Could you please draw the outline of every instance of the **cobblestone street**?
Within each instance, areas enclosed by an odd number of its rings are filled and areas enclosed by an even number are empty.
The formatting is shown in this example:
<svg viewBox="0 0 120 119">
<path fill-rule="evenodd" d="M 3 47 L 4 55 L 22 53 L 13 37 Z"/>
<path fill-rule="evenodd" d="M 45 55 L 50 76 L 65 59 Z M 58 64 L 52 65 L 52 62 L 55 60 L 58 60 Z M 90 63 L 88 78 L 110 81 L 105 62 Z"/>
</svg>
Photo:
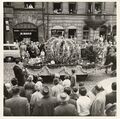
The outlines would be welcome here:
<svg viewBox="0 0 120 119">
<path fill-rule="evenodd" d="M 111 77 L 110 74 L 105 74 L 104 69 L 102 70 L 96 70 L 96 71 L 93 69 L 86 71 L 90 73 L 89 74 L 87 78 L 83 81 L 85 84 L 85 86 L 87 89 L 88 90 L 92 89 L 93 87 L 94 86 L 99 82 L 103 80 Z M 7 83 L 5 82 L 10 82 L 11 78 L 15 77 L 14 76 L 13 69 L 12 69 L 14 65 L 14 63 L 4 63 L 4 82 Z M 47 85 L 52 86 L 52 82 Z M 79 82 L 80 80 L 76 82 L 80 83 Z"/>
</svg>

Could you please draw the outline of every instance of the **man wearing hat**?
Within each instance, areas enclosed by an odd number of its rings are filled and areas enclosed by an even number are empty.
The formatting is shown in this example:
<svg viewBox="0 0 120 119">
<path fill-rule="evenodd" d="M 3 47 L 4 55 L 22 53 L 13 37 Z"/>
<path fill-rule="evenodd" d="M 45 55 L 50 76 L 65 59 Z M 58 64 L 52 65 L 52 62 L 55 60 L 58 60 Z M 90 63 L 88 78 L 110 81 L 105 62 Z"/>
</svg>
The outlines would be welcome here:
<svg viewBox="0 0 120 119">
<path fill-rule="evenodd" d="M 49 89 L 48 86 L 44 86 L 42 91 L 43 97 L 42 96 L 41 100 L 38 101 L 33 110 L 33 111 L 32 115 L 35 116 L 53 116 L 54 112 L 54 109 L 57 105 L 58 104 L 57 99 L 56 97 L 51 97 L 49 93 Z"/>
<path fill-rule="evenodd" d="M 27 98 L 23 97 L 20 96 L 19 93 L 20 90 L 18 86 L 14 86 L 12 89 L 13 94 L 12 98 L 9 99 L 5 101 L 5 103 L 6 107 L 10 108 L 13 115 L 14 116 L 29 116 L 30 114 L 30 106 L 28 102 Z"/>
<path fill-rule="evenodd" d="M 91 116 L 104 116 L 105 103 L 106 97 L 105 96 L 105 92 L 102 86 L 100 85 L 96 85 L 95 88 L 96 91 L 94 92 L 95 96 L 95 100 L 94 98 L 91 108 Z"/>
<path fill-rule="evenodd" d="M 105 114 L 108 116 L 116 116 L 116 103 L 113 104 L 109 103 L 108 105 L 107 103 L 105 110 Z"/>
<path fill-rule="evenodd" d="M 60 103 L 60 105 L 55 108 L 54 111 L 54 115 L 57 116 L 76 116 L 77 114 L 77 112 L 75 106 L 72 104 L 68 103 L 69 99 L 69 97 L 66 93 L 62 93 L 58 95 L 57 98 L 57 99 Z"/>
</svg>

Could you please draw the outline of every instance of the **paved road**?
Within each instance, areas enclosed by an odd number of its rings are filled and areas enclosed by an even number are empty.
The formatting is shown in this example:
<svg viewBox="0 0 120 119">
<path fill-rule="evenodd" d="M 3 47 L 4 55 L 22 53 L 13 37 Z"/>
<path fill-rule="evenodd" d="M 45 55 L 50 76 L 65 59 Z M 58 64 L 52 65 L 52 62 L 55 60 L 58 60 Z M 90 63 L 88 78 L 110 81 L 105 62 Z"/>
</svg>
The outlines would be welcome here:
<svg viewBox="0 0 120 119">
<path fill-rule="evenodd" d="M 105 75 L 104 70 L 97 70 L 91 69 L 93 70 L 88 70 L 89 74 L 90 75 L 86 78 L 87 79 L 83 81 L 85 85 L 85 86 L 87 89 L 88 90 L 92 89 L 93 85 L 94 86 L 99 82 L 103 80 L 112 77 L 108 74 L 106 74 Z M 14 76 L 14 74 L 12 69 L 14 65 L 14 63 L 4 63 L 4 82 L 7 83 L 5 82 L 10 82 L 10 81 Z M 47 85 L 52 86 L 52 84 L 50 83 Z M 78 81 L 77 86 L 78 84 L 78 83 L 81 81 Z"/>
</svg>

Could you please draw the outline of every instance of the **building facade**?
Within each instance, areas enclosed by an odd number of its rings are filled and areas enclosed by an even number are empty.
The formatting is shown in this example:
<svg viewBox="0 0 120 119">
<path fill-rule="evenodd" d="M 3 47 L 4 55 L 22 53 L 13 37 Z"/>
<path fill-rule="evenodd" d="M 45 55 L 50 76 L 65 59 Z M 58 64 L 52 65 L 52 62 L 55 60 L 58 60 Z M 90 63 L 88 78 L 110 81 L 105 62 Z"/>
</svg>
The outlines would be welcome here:
<svg viewBox="0 0 120 119">
<path fill-rule="evenodd" d="M 8 41 L 11 43 L 15 42 L 16 40 L 21 41 L 24 39 L 29 39 L 35 41 L 43 42 L 47 41 L 50 37 L 54 36 L 57 37 L 62 36 L 66 38 L 72 38 L 76 39 L 79 44 L 83 41 L 91 41 L 97 37 L 101 35 L 105 37 L 107 37 L 108 34 L 112 34 L 114 37 L 116 34 L 116 15 L 117 17 L 116 10 L 116 2 L 4 2 L 4 44 Z"/>
</svg>

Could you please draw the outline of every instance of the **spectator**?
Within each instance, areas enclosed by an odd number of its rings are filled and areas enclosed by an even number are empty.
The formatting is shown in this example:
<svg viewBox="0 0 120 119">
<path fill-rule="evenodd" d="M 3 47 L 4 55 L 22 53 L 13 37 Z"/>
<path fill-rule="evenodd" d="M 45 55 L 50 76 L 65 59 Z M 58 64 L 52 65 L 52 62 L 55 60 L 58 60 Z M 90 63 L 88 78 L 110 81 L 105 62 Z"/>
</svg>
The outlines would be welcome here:
<svg viewBox="0 0 120 119">
<path fill-rule="evenodd" d="M 9 98 L 9 93 L 4 83 L 4 96 L 5 98 Z"/>
<path fill-rule="evenodd" d="M 108 116 L 116 116 L 116 103 L 113 104 L 109 103 L 108 105 L 107 103 L 105 110 L 105 114 Z"/>
<path fill-rule="evenodd" d="M 76 79 L 75 70 L 71 70 L 72 73 L 71 78 L 71 87 L 74 87 L 76 84 Z"/>
<path fill-rule="evenodd" d="M 78 93 L 78 89 L 75 85 L 72 90 L 72 92 L 70 96 L 71 99 L 77 100 L 79 98 Z"/>
<path fill-rule="evenodd" d="M 46 85 L 45 87 L 44 85 L 42 93 L 43 94 L 43 98 L 40 99 L 42 100 L 39 100 L 35 106 L 35 109 L 34 107 L 32 115 L 37 116 L 53 116 L 54 112 L 54 109 L 57 105 L 57 98 L 55 97 L 51 97 L 49 93 L 49 89 Z"/>
<path fill-rule="evenodd" d="M 12 89 L 13 95 L 13 97 L 7 100 L 6 101 L 5 103 L 6 107 L 10 108 L 13 115 L 14 116 L 26 116 L 30 115 L 30 106 L 27 99 L 28 98 L 22 97 L 19 95 L 19 87 L 18 86 L 14 86 Z"/>
<path fill-rule="evenodd" d="M 63 92 L 63 90 L 64 90 L 62 85 L 59 84 L 59 79 L 58 78 L 54 78 L 54 82 L 53 80 L 54 86 L 52 88 L 52 95 L 56 97 L 57 97 L 58 94 Z"/>
<path fill-rule="evenodd" d="M 5 97 L 4 99 L 4 116 L 12 116 L 11 109 L 7 107 L 6 108 L 5 101 Z"/>
<path fill-rule="evenodd" d="M 80 96 L 79 97 L 77 100 L 77 109 L 79 116 L 89 116 L 90 114 L 91 101 L 89 97 L 86 96 L 87 92 L 86 88 L 84 87 L 82 88 L 80 88 L 79 91 Z"/>
<path fill-rule="evenodd" d="M 71 94 L 71 88 L 69 87 L 65 87 L 64 90 L 64 92 L 70 96 Z M 73 104 L 77 109 L 76 100 L 70 98 L 68 102 L 68 103 Z"/>
<path fill-rule="evenodd" d="M 42 87 L 43 89 L 42 84 L 41 82 L 37 82 L 35 85 L 35 90 L 37 91 L 33 93 L 31 97 L 30 103 L 31 107 L 31 111 L 32 113 L 34 106 L 35 108 L 35 103 L 36 105 L 38 101 L 43 97 L 42 92 Z"/>
<path fill-rule="evenodd" d="M 112 92 L 108 93 L 106 96 L 106 105 L 110 103 L 113 103 L 111 104 L 116 103 L 116 82 L 113 82 L 111 86 L 112 90 Z"/>
<path fill-rule="evenodd" d="M 104 116 L 105 102 L 105 91 L 104 91 L 102 86 L 98 85 L 96 86 L 95 87 L 96 90 L 95 95 L 96 95 L 91 107 L 91 116 Z"/>
<path fill-rule="evenodd" d="M 60 80 L 60 75 L 57 73 L 55 73 L 54 78 L 58 78 L 59 80 L 59 84 L 62 85 L 63 83 L 61 79 Z"/>
<path fill-rule="evenodd" d="M 29 75 L 29 76 L 26 82 L 25 83 L 24 87 L 25 91 L 25 95 L 30 103 L 31 97 L 31 96 L 35 90 L 34 88 L 36 87 L 34 87 L 35 85 L 33 81 L 33 75 Z"/>
<path fill-rule="evenodd" d="M 63 82 L 63 87 L 65 88 L 66 87 L 70 87 L 71 85 L 71 81 L 69 80 L 69 76 L 65 76 L 65 80 Z"/>
<path fill-rule="evenodd" d="M 69 98 L 69 97 L 66 93 L 62 93 L 57 96 L 58 102 L 60 102 L 60 105 L 55 108 L 54 111 L 54 115 L 57 116 L 76 116 L 77 114 L 77 112 L 75 106 L 69 103 L 68 104 Z"/>
<path fill-rule="evenodd" d="M 18 86 L 23 86 L 25 82 L 24 79 L 24 74 L 19 64 L 20 60 L 19 62 L 19 59 L 16 59 L 16 62 L 15 60 L 16 64 L 13 68 L 13 69 L 15 76 L 15 77 L 18 81 Z"/>
</svg>

